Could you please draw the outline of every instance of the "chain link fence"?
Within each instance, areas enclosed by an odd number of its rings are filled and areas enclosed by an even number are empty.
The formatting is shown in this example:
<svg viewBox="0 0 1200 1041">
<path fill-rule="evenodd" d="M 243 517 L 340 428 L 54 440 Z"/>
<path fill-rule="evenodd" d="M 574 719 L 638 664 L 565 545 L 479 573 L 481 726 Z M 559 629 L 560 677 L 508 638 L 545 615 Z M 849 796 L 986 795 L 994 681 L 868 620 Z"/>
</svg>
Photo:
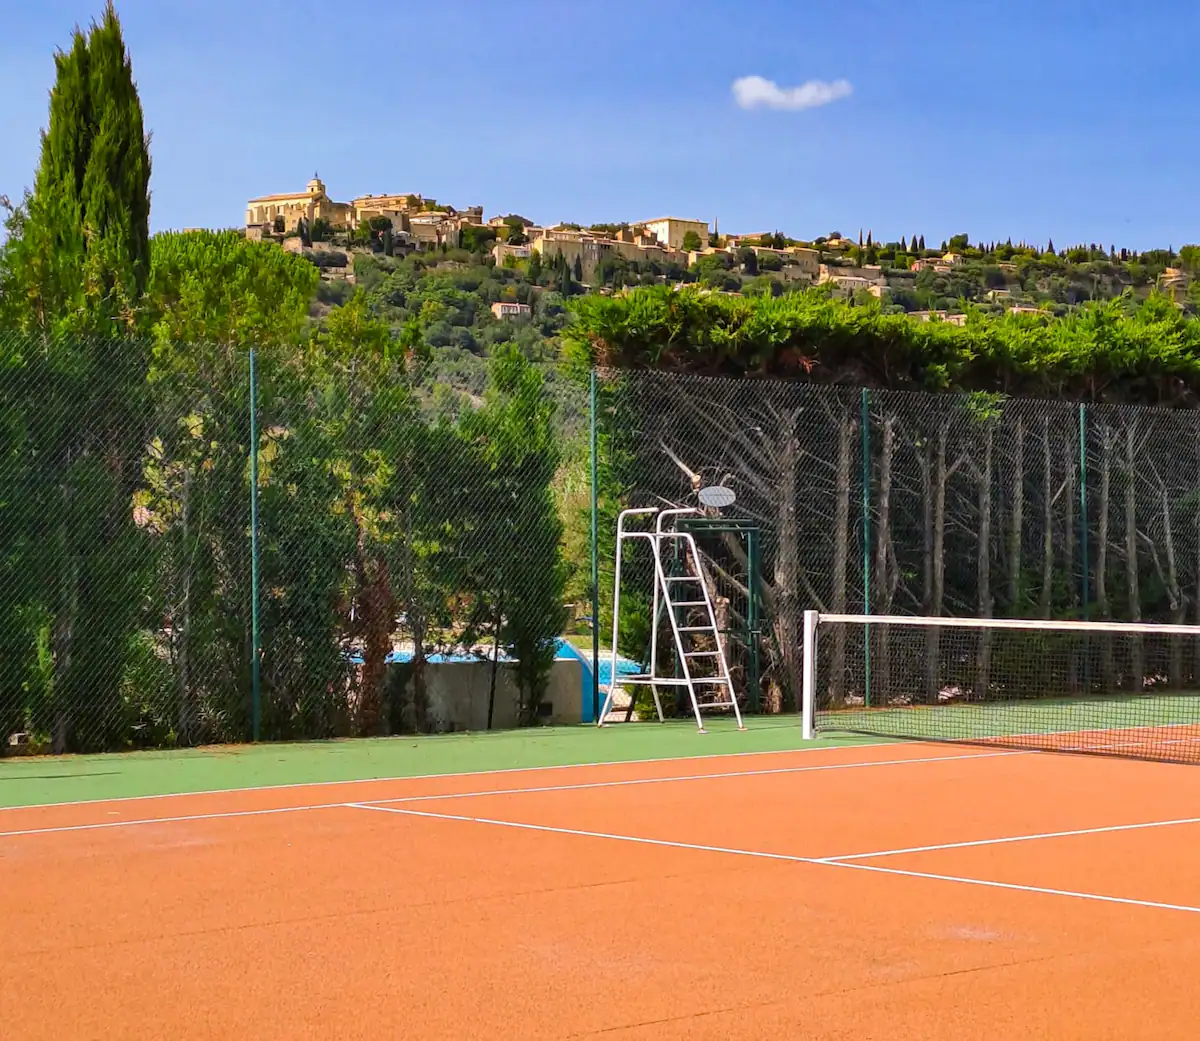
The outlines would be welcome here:
<svg viewBox="0 0 1200 1041">
<path fill-rule="evenodd" d="M 0 349 L 0 735 L 33 751 L 83 751 L 442 730 L 462 725 L 454 691 L 434 676 L 441 661 L 475 662 L 489 726 L 532 722 L 543 708 L 558 639 L 568 626 L 561 483 L 563 473 L 587 465 L 586 390 L 511 351 L 496 354 L 483 394 L 433 382 L 403 358 L 343 358 L 297 350 L 259 352 L 253 362 L 247 350 L 199 345 L 186 351 L 130 342 L 42 342 L 9 338 Z"/>
<path fill-rule="evenodd" d="M 587 386 L 558 367 L 502 351 L 490 360 L 486 389 L 437 382 L 408 358 L 280 348 L 251 353 L 227 347 L 0 338 L 0 738 L 39 751 L 78 751 L 433 731 L 463 725 L 435 666 L 449 658 L 481 664 L 487 711 L 471 727 L 537 722 L 546 707 L 550 668 L 563 636 L 588 644 L 593 555 L 598 559 L 601 645 L 608 644 L 615 514 L 624 506 L 694 505 L 699 487 L 722 483 L 737 492 L 736 505 L 696 526 L 739 694 L 749 711 L 790 711 L 799 689 L 802 611 L 1200 622 L 1200 419 L 1193 412 L 1010 399 L 999 395 L 938 395 L 652 372 L 597 372 L 597 411 L 590 417 Z M 630 559 L 622 653 L 640 659 L 648 639 L 650 581 L 638 599 L 638 560 Z M 887 631 L 842 634 L 828 653 L 888 669 Z M 592 544 L 589 418 L 598 437 L 596 544 Z M 1175 654 L 1161 667 L 1186 682 L 1195 654 Z"/>
<path fill-rule="evenodd" d="M 997 394 L 930 394 L 629 371 L 604 373 L 600 417 L 613 498 L 629 505 L 695 505 L 697 488 L 718 482 L 735 490 L 738 502 L 728 512 L 760 530 L 762 709 L 791 709 L 799 689 L 800 631 L 804 609 L 849 613 L 1200 622 L 1200 418 L 1193 412 L 1141 407 L 1016 399 Z M 831 675 L 842 676 L 853 661 L 859 675 L 887 690 L 888 628 L 836 627 L 830 637 Z M 700 543 L 730 584 L 749 582 L 745 564 L 727 538 Z M 1183 683 L 1194 655 L 1178 653 L 1169 662 L 1170 680 Z M 924 655 L 936 663 L 940 630 L 929 628 Z M 640 634 L 634 618 L 628 652 L 635 653 Z M 724 594 L 735 611 L 738 597 Z"/>
</svg>

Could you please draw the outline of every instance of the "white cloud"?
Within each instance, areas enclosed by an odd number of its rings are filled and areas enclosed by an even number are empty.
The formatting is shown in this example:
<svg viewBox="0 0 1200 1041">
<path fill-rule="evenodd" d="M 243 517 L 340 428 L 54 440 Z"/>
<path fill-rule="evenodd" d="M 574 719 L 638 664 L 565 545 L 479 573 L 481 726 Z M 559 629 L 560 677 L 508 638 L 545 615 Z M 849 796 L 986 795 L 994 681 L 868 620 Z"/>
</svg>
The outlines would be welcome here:
<svg viewBox="0 0 1200 1041">
<path fill-rule="evenodd" d="M 788 111 L 797 111 L 822 106 L 850 95 L 853 89 L 849 80 L 840 79 L 829 82 L 811 79 L 796 87 L 783 87 L 760 76 L 754 75 L 736 79 L 732 85 L 732 91 L 737 104 L 744 109 L 751 109 L 760 107 Z"/>
</svg>

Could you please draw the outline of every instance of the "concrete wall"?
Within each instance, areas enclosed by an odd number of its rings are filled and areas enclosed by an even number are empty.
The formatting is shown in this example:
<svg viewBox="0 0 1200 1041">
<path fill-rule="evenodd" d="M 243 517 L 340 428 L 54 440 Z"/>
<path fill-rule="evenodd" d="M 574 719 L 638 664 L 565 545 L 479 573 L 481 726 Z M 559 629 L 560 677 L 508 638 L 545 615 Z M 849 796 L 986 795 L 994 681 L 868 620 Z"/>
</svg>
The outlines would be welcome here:
<svg viewBox="0 0 1200 1041">
<path fill-rule="evenodd" d="M 440 728 L 459 730 L 486 730 L 491 667 L 491 662 L 466 662 L 429 663 L 425 666 L 428 695 L 428 716 L 431 725 Z M 546 723 L 571 724 L 582 721 L 582 672 L 578 658 L 554 661 L 545 702 L 551 705 L 550 715 L 539 717 Z M 496 692 L 492 725 L 493 729 L 508 729 L 518 726 L 519 694 L 511 667 L 501 663 L 497 669 Z"/>
</svg>

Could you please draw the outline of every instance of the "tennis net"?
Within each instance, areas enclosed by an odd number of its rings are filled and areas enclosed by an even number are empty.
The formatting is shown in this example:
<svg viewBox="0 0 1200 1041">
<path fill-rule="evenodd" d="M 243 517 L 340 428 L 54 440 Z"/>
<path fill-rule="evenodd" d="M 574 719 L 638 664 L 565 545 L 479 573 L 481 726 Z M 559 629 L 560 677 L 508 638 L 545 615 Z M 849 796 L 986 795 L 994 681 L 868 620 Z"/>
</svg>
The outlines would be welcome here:
<svg viewBox="0 0 1200 1041">
<path fill-rule="evenodd" d="M 803 719 L 806 736 L 837 731 L 901 738 L 987 744 L 1021 748 L 1116 755 L 1200 764 L 1200 626 L 1135 623 L 826 614 L 810 611 L 804 617 Z"/>
</svg>

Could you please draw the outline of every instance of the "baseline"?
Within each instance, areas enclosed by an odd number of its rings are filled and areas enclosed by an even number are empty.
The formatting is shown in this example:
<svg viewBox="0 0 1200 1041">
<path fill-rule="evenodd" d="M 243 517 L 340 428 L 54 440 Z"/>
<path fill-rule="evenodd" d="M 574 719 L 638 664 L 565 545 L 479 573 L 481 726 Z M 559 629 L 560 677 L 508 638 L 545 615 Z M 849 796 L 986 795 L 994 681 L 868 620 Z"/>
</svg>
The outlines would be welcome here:
<svg viewBox="0 0 1200 1041">
<path fill-rule="evenodd" d="M 361 801 L 335 801 L 285 806 L 136 818 L 116 821 L 102 821 L 33 827 L 0 831 L 0 839 L 39 835 L 108 830 L 157 824 L 224 819 L 362 806 L 451 800 L 499 795 L 515 795 L 595 789 L 766 776 L 923 764 L 963 760 L 986 759 L 1033 754 L 1025 751 L 1010 750 L 998 752 L 969 752 L 948 755 L 783 767 L 621 779 L 556 785 L 528 786 L 504 789 L 483 789 L 370 799 Z"/>
<path fill-rule="evenodd" d="M 929 743 L 918 739 L 897 739 L 881 737 L 869 743 L 841 744 L 810 744 L 806 747 L 733 752 L 727 752 L 576 763 L 564 763 L 540 766 L 521 766 L 479 770 L 295 782 L 137 795 L 0 806 L 0 814 L 30 810 L 65 808 L 196 797 L 293 790 L 303 788 L 337 787 L 355 784 L 412 782 L 584 769 L 597 769 L 682 762 L 723 760 L 727 759 L 869 749 L 883 747 L 908 747 Z"/>
</svg>

